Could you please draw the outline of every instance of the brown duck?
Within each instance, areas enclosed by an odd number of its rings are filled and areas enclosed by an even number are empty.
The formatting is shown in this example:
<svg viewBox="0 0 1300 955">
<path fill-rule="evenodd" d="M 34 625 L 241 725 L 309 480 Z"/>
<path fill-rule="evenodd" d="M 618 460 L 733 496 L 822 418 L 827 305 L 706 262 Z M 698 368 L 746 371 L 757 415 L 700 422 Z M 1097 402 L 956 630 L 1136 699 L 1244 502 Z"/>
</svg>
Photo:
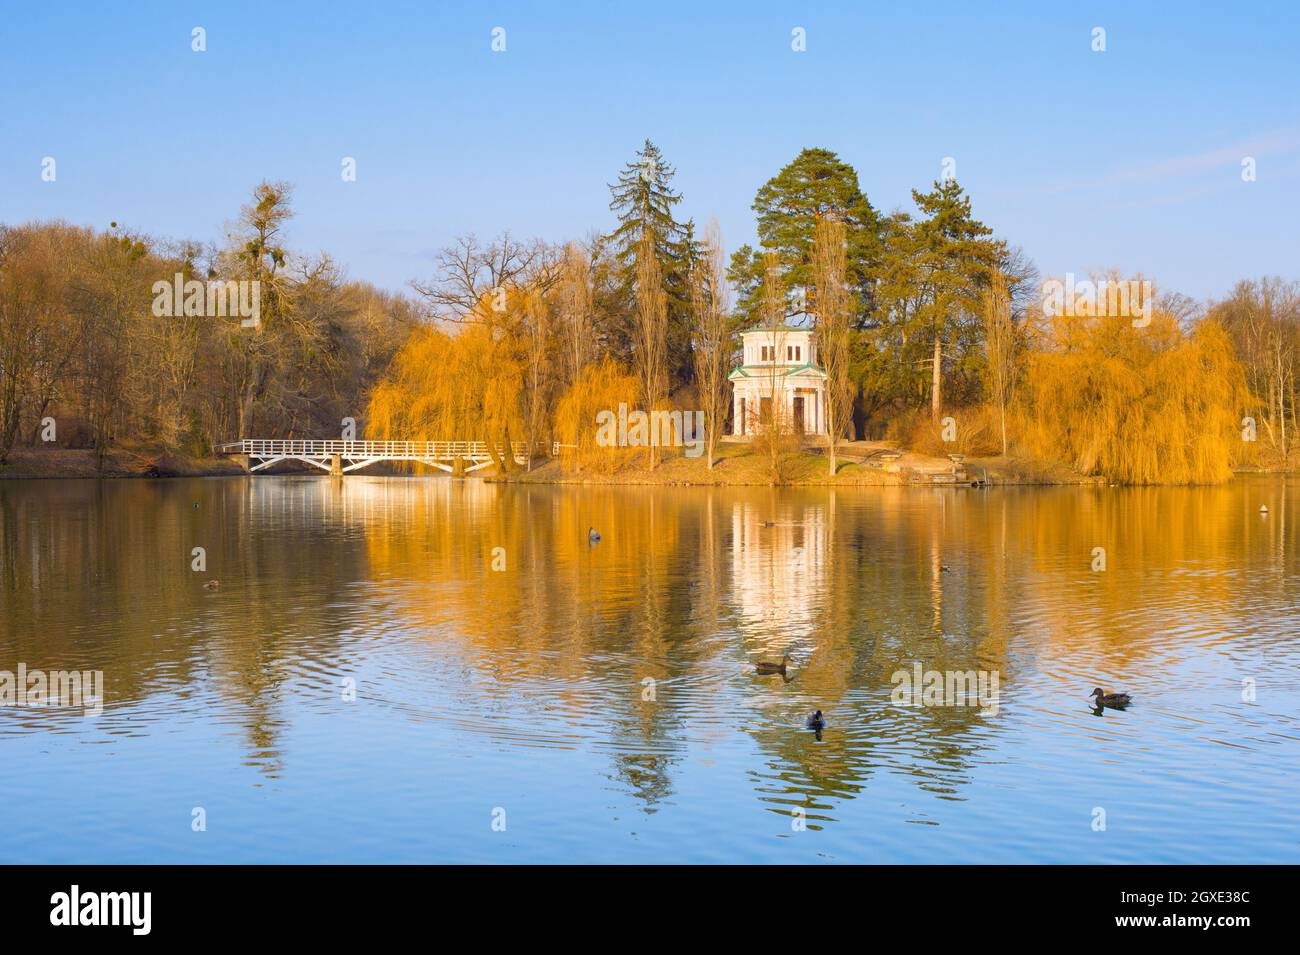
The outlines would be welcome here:
<svg viewBox="0 0 1300 955">
<path fill-rule="evenodd" d="M 1115 693 L 1107 694 L 1100 688 L 1095 688 L 1090 696 L 1094 698 L 1098 707 L 1105 707 L 1121 709 L 1129 705 L 1133 701 L 1128 693 Z"/>
<path fill-rule="evenodd" d="M 767 661 L 761 661 L 755 664 L 756 672 L 760 674 L 779 674 L 786 676 L 787 666 L 793 660 L 786 654 L 779 663 Z"/>
</svg>

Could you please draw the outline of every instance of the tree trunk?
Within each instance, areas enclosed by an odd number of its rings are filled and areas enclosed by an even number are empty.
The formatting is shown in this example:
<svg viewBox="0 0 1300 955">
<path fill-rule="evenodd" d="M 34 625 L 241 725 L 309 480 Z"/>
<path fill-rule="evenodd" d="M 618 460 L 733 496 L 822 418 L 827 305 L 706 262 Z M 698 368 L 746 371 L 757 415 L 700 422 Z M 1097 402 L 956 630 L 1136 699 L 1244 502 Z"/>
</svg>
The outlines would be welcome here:
<svg viewBox="0 0 1300 955">
<path fill-rule="evenodd" d="M 497 451 L 497 443 L 491 435 L 486 435 L 483 442 L 494 464 L 497 468 L 499 473 L 506 474 L 509 469 L 506 463 L 508 461 L 513 465 L 513 457 L 510 452 L 509 443 L 509 436 L 507 431 L 505 448 L 506 452 L 504 456 Z"/>
<path fill-rule="evenodd" d="M 942 345 L 940 336 L 936 330 L 934 341 L 932 379 L 932 416 L 936 421 L 939 419 L 942 405 L 941 374 Z"/>
</svg>

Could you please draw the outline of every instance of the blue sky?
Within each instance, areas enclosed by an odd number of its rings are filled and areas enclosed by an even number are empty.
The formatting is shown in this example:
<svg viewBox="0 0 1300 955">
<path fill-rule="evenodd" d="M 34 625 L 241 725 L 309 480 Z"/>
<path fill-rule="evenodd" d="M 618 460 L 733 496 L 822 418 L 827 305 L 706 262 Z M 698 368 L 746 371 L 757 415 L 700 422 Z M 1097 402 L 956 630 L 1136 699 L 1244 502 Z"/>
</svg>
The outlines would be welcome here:
<svg viewBox="0 0 1300 955">
<path fill-rule="evenodd" d="M 648 135 L 676 167 L 684 217 L 719 218 L 729 248 L 752 240 L 755 189 L 806 146 L 829 147 L 857 168 L 863 189 L 878 209 L 911 208 L 909 189 L 930 184 L 950 156 L 980 218 L 1029 254 L 1046 275 L 1116 268 L 1199 298 L 1224 294 L 1238 278 L 1272 273 L 1300 279 L 1300 13 L 1295 4 L 1117 4 L 679 3 L 41 3 L 0 0 L 0 222 L 55 218 L 104 227 L 114 219 L 133 229 L 176 239 L 220 240 L 253 186 L 263 178 L 289 180 L 297 190 L 289 243 L 298 252 L 328 251 L 355 277 L 394 289 L 430 272 L 430 254 L 462 232 L 572 239 L 611 226 L 607 185 Z M 339 163 L 347 155 L 357 160 L 357 182 L 342 182 Z M 207 52 L 190 50 L 195 25 L 207 30 Z M 1241 159 L 1256 159 L 1257 181 L 1242 182 Z M 506 52 L 491 52 L 491 31 L 506 29 Z M 806 29 L 807 52 L 790 49 L 794 27 Z M 40 180 L 45 156 L 57 161 L 56 182 Z M 1091 32 L 1105 27 L 1107 51 L 1092 52 Z"/>
</svg>

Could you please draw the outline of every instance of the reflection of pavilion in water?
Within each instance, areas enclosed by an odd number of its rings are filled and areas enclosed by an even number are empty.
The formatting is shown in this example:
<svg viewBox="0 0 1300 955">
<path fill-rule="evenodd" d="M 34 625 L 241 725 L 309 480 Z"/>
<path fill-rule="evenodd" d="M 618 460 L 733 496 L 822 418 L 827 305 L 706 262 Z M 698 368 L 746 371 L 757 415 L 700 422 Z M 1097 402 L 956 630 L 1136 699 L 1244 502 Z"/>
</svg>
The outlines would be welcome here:
<svg viewBox="0 0 1300 955">
<path fill-rule="evenodd" d="M 827 522 L 825 508 L 820 504 L 787 504 L 772 512 L 749 503 L 737 503 L 732 510 L 732 588 L 740 622 L 751 649 L 779 655 L 795 648 L 811 650 L 815 639 L 814 623 L 823 601 L 826 577 Z"/>
</svg>

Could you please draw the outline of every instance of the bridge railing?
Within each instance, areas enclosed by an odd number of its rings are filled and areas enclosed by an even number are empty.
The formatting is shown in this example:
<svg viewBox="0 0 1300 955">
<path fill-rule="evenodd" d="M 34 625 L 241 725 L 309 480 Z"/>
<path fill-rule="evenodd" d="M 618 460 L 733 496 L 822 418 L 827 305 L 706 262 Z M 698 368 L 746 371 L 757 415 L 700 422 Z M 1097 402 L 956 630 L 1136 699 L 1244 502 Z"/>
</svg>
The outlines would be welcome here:
<svg viewBox="0 0 1300 955">
<path fill-rule="evenodd" d="M 416 459 L 453 460 L 458 457 L 469 459 L 486 459 L 490 457 L 487 442 L 465 441 L 384 441 L 348 440 L 247 439 L 222 445 L 221 450 L 226 453 L 240 453 L 259 458 L 302 456 L 316 458 L 325 458 L 335 454 L 350 458 Z M 511 451 L 514 457 L 521 457 L 526 451 L 526 442 L 511 442 Z M 505 453 L 504 445 L 498 444 L 494 446 L 499 456 Z"/>
</svg>

